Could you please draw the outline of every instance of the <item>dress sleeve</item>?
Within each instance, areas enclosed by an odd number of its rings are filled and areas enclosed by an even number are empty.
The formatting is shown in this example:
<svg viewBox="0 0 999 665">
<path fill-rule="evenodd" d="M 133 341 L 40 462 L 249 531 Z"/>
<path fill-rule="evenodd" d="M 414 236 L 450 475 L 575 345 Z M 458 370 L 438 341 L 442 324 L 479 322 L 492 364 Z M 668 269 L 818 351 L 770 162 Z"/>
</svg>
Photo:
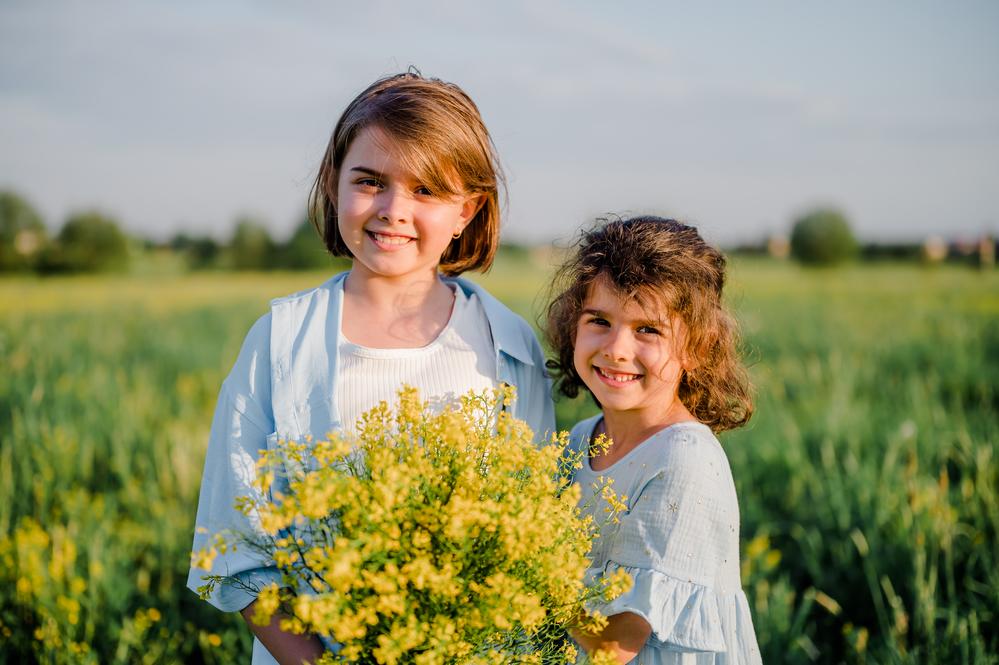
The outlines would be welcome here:
<svg viewBox="0 0 999 665">
<path fill-rule="evenodd" d="M 631 502 L 629 512 L 622 516 L 604 567 L 591 574 L 610 573 L 622 568 L 632 576 L 633 587 L 621 597 L 594 607 L 606 616 L 627 612 L 638 614 L 651 625 L 653 639 L 675 648 L 702 651 L 725 651 L 718 584 L 719 572 L 732 552 L 737 552 L 738 513 L 723 453 L 710 442 L 695 438 L 675 442 L 659 470 L 644 484 Z"/>
<path fill-rule="evenodd" d="M 257 470 L 256 462 L 274 428 L 270 407 L 269 319 L 264 316 L 250 331 L 235 365 L 222 386 L 213 419 L 201 486 L 192 552 L 210 548 L 217 534 L 228 532 L 250 533 L 253 526 L 246 516 L 234 508 L 237 497 L 251 495 Z M 270 561 L 245 547 L 216 556 L 210 572 L 191 566 L 187 586 L 195 592 L 204 582 L 204 574 L 236 576 L 245 583 L 258 587 L 280 580 L 280 575 Z M 250 604 L 256 596 L 230 585 L 219 585 L 207 601 L 222 611 L 238 611 Z"/>
</svg>

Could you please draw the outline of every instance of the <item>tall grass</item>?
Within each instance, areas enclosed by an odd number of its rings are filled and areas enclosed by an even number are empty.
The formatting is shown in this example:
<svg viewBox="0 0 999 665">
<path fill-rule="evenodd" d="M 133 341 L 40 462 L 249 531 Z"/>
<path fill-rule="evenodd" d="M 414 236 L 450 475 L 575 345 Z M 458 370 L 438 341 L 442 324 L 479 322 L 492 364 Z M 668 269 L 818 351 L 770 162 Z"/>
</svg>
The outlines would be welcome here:
<svg viewBox="0 0 999 665">
<path fill-rule="evenodd" d="M 725 439 L 742 497 L 743 532 L 748 536 L 746 575 L 760 631 L 775 662 L 954 663 L 997 662 L 999 651 L 999 469 L 994 448 L 999 438 L 999 282 L 995 274 L 882 266 L 843 272 L 803 271 L 763 264 L 736 270 L 735 297 L 747 329 L 747 347 L 757 352 L 753 375 L 758 387 L 758 412 L 750 427 Z M 756 548 L 781 557 L 771 571 L 757 565 Z"/>
<path fill-rule="evenodd" d="M 749 427 L 723 437 L 737 482 L 742 510 L 743 574 L 766 663 L 996 663 L 999 650 L 999 466 L 994 455 L 999 433 L 999 276 L 953 268 L 859 267 L 834 272 L 801 271 L 789 265 L 755 262 L 735 264 L 730 294 L 745 329 L 759 407 Z M 218 613 L 184 588 L 207 431 L 218 388 L 252 320 L 265 311 L 267 298 L 316 284 L 322 275 L 271 274 L 115 279 L 0 280 L 0 660 L 11 662 L 229 662 L 248 659 L 249 637 L 237 616 Z M 501 265 L 481 281 L 518 311 L 530 315 L 546 270 L 525 264 Z M 580 400 L 557 405 L 561 427 L 593 411 L 591 402 Z"/>
</svg>

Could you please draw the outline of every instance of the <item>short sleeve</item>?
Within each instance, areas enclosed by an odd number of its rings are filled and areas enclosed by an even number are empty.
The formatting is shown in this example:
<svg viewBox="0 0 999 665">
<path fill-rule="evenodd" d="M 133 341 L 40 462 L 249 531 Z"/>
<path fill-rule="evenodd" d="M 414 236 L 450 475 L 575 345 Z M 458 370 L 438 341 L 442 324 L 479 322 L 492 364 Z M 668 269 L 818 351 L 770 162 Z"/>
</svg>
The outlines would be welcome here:
<svg viewBox="0 0 999 665">
<path fill-rule="evenodd" d="M 257 470 L 256 462 L 274 428 L 270 408 L 269 317 L 263 317 L 250 331 L 235 365 L 222 386 L 213 419 L 202 479 L 192 551 L 210 548 L 216 535 L 228 532 L 250 533 L 254 527 L 246 517 L 234 508 L 237 497 L 252 495 Z M 203 575 L 237 576 L 245 583 L 258 587 L 280 579 L 280 574 L 265 557 L 244 547 L 216 556 L 210 572 L 191 566 L 187 583 L 193 591 L 204 584 Z M 208 599 L 211 604 L 223 611 L 236 611 L 244 608 L 254 599 L 254 595 L 230 585 L 220 585 Z"/>
<path fill-rule="evenodd" d="M 674 647 L 705 651 L 725 651 L 717 582 L 721 568 L 732 551 L 737 551 L 738 514 L 725 458 L 715 442 L 698 437 L 684 437 L 670 446 L 665 462 L 643 486 L 630 503 L 630 510 L 622 516 L 602 570 L 592 573 L 611 572 L 623 567 L 633 578 L 632 589 L 620 597 L 595 608 L 607 616 L 623 612 L 631 612 L 643 617 L 652 627 L 654 639 Z M 725 464 L 725 473 L 719 466 Z"/>
</svg>

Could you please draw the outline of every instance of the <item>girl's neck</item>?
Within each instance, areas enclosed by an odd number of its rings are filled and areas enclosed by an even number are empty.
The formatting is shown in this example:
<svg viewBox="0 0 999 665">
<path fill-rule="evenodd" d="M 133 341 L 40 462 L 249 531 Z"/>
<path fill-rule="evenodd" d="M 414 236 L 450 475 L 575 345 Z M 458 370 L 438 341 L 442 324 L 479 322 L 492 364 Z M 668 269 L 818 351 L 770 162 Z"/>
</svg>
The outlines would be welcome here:
<svg viewBox="0 0 999 665">
<path fill-rule="evenodd" d="M 344 284 L 344 298 L 341 328 L 343 335 L 353 343 L 374 348 L 417 348 L 432 343 L 449 322 L 455 293 L 443 282 L 435 271 L 423 275 L 398 278 L 368 275 L 362 270 L 351 270 Z"/>
<path fill-rule="evenodd" d="M 393 309 L 401 306 L 424 306 L 435 298 L 441 296 L 447 288 L 435 270 L 417 274 L 409 274 L 402 276 L 385 276 L 376 274 L 355 265 L 348 274 L 344 286 L 345 296 L 364 302 L 366 306 L 382 309 Z"/>
<path fill-rule="evenodd" d="M 696 422 L 696 419 L 678 398 L 667 409 L 665 413 L 650 413 L 639 411 L 618 412 L 605 410 L 603 416 L 594 434 L 605 434 L 613 444 L 604 455 L 599 456 L 597 463 L 592 465 L 595 469 L 608 467 L 637 447 L 656 433 L 672 425 L 682 422 Z"/>
</svg>

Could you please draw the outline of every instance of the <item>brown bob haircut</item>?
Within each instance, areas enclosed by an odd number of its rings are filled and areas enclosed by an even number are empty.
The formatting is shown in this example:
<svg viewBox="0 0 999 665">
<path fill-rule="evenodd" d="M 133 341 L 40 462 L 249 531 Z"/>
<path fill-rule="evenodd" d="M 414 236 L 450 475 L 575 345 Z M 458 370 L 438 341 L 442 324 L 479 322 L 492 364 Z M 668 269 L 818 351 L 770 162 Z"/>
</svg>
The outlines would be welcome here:
<svg viewBox="0 0 999 665">
<path fill-rule="evenodd" d="M 459 86 L 432 78 L 425 78 L 416 70 L 379 79 L 358 95 L 346 108 L 335 126 L 310 195 L 310 216 L 331 255 L 348 257 L 353 256 L 339 233 L 336 200 L 340 169 L 351 144 L 361 131 L 369 127 L 378 127 L 390 137 L 404 167 L 438 196 L 482 194 L 482 205 L 459 238 L 453 240 L 442 255 L 439 270 L 450 277 L 468 270 L 488 270 L 498 247 L 500 215 L 499 194 L 502 177 L 494 145 L 475 104 Z"/>
<path fill-rule="evenodd" d="M 696 418 L 717 432 L 742 426 L 750 419 L 753 409 L 748 379 L 737 354 L 738 334 L 734 320 L 723 307 L 722 300 L 726 261 L 723 255 L 704 241 L 695 228 L 670 219 L 651 216 L 642 216 L 629 219 L 599 220 L 595 227 L 583 233 L 573 255 L 559 270 L 553 285 L 554 294 L 547 311 L 546 332 L 549 344 L 558 357 L 546 363 L 556 379 L 558 390 L 568 397 L 576 397 L 581 388 L 587 389 L 574 367 L 573 354 L 576 332 L 584 303 L 594 282 L 603 279 L 623 298 L 636 300 L 645 310 L 658 310 L 664 320 L 680 320 L 684 326 L 683 351 L 691 366 L 682 373 L 678 390 L 680 400 Z"/>
</svg>

